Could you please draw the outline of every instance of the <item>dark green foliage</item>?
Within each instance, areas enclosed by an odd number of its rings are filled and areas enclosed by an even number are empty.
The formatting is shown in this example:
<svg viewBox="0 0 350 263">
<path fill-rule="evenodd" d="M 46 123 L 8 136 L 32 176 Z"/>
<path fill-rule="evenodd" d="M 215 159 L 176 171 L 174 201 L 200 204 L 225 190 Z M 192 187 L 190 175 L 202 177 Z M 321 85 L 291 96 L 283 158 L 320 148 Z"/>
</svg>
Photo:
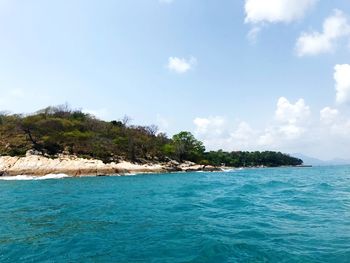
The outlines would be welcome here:
<svg viewBox="0 0 350 263">
<path fill-rule="evenodd" d="M 190 132 L 187 132 L 183 131 L 173 136 L 172 140 L 173 142 L 173 151 L 175 155 L 179 161 L 187 160 L 191 160 L 197 162 L 201 159 L 205 151 L 205 148 L 202 142 L 198 141 Z"/>
<path fill-rule="evenodd" d="M 132 161 L 153 160 L 165 161 L 169 158 L 181 161 L 187 160 L 206 165 L 222 165 L 238 167 L 243 166 L 253 166 L 262 165 L 266 166 L 299 165 L 303 161 L 281 153 L 271 152 L 234 152 L 230 153 L 221 151 L 211 152 L 206 152 L 203 143 L 199 141 L 189 132 L 184 131 L 175 135 L 170 140 L 164 133 L 157 133 L 157 126 L 129 126 L 130 118 L 126 117 L 121 121 L 115 121 L 108 122 L 96 119 L 95 117 L 77 110 L 72 110 L 66 105 L 54 107 L 48 107 L 31 115 L 12 115 L 0 112 L 0 155 L 23 156 L 27 150 L 33 149 L 47 155 L 53 156 L 59 153 L 66 153 L 88 158 L 96 158 L 108 162 L 120 159 L 124 159 Z"/>
<path fill-rule="evenodd" d="M 225 152 L 220 150 L 218 151 L 213 151 L 205 153 L 205 159 L 209 161 L 209 163 L 216 165 L 223 165 L 233 167 L 245 167 L 264 166 L 269 167 L 288 166 L 302 165 L 304 161 L 279 152 L 266 151 L 262 152 L 257 151 L 253 152 L 244 152 L 240 151 L 236 152 Z"/>
</svg>

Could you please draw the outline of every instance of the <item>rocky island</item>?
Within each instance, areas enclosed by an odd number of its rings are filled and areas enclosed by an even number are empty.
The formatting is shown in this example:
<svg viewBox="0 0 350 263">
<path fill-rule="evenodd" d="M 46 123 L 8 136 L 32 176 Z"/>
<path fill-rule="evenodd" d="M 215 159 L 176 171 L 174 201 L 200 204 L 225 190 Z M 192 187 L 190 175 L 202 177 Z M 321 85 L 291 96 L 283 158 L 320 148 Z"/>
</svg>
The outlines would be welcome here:
<svg viewBox="0 0 350 263">
<path fill-rule="evenodd" d="M 187 161 L 180 164 L 180 163 L 174 160 L 168 162 L 158 163 L 137 164 L 126 161 L 124 161 L 117 163 L 113 162 L 109 163 L 105 163 L 101 160 L 80 158 L 75 156 L 65 155 L 61 155 L 56 158 L 50 158 L 38 155 L 28 155 L 24 157 L 18 157 L 4 156 L 0 157 L 0 176 L 13 176 L 20 175 L 43 176 L 50 174 L 65 174 L 71 176 L 94 176 L 117 175 L 125 175 L 145 173 L 185 172 L 200 171 L 207 171 L 211 172 L 216 171 L 221 171 L 220 168 L 209 165 L 200 165 Z"/>
<path fill-rule="evenodd" d="M 251 167 L 262 166 L 266 167 L 289 166 L 297 166 L 303 163 L 300 159 L 278 152 L 267 151 L 263 152 L 249 152 L 239 151 L 227 152 L 220 150 L 207 152 L 202 142 L 198 140 L 189 132 L 183 131 L 168 139 L 166 134 L 158 132 L 157 126 L 138 126 L 130 124 L 130 119 L 125 116 L 122 120 L 106 121 L 100 120 L 79 110 L 72 110 L 66 105 L 53 107 L 48 107 L 33 114 L 28 115 L 0 113 L 0 176 L 30 175 L 39 176 L 50 174 L 66 174 L 71 176 L 98 175 L 117 175 L 140 173 L 158 173 L 184 171 L 220 171 L 222 166 L 233 167 Z"/>
</svg>

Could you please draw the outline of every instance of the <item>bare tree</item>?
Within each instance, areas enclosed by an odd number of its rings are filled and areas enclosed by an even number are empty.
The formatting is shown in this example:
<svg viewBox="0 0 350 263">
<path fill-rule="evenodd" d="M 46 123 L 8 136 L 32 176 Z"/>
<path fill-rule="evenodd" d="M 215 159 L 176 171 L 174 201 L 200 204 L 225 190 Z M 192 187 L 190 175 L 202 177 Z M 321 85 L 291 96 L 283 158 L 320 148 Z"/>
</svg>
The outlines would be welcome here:
<svg viewBox="0 0 350 263">
<path fill-rule="evenodd" d="M 132 119 L 130 116 L 125 115 L 122 119 L 123 120 L 121 120 L 124 126 L 127 126 L 131 123 Z"/>
<path fill-rule="evenodd" d="M 152 136 L 156 136 L 156 135 L 159 130 L 158 126 L 156 125 L 152 125 L 144 127 L 147 132 Z"/>
</svg>

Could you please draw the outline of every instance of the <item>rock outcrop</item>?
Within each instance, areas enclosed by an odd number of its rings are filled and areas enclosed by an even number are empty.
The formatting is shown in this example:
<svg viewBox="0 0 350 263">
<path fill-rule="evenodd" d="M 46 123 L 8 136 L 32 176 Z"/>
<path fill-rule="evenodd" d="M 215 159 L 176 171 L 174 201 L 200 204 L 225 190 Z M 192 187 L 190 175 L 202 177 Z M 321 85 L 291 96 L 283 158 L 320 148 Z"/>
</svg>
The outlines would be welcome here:
<svg viewBox="0 0 350 263">
<path fill-rule="evenodd" d="M 24 157 L 20 157 L 0 156 L 0 176 L 30 175 L 39 176 L 43 176 L 49 174 L 66 174 L 72 176 L 88 176 L 133 174 L 134 173 L 157 173 L 183 171 L 187 172 L 198 171 L 217 171 L 221 169 L 210 166 L 199 165 L 190 162 L 186 162 L 181 164 L 175 161 L 170 161 L 166 163 L 158 163 L 136 164 L 124 161 L 117 163 L 114 162 L 106 164 L 99 160 L 79 158 L 75 156 L 62 155 L 55 158 L 50 158 L 39 155 L 34 155 L 28 154 Z"/>
</svg>

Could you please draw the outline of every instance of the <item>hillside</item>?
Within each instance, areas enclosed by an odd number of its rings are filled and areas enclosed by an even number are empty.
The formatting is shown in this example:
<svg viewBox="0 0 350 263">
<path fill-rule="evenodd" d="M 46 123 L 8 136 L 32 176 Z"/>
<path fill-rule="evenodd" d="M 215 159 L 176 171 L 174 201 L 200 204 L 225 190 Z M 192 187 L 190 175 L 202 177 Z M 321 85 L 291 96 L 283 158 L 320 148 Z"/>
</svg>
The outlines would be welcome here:
<svg viewBox="0 0 350 263">
<path fill-rule="evenodd" d="M 62 153 L 77 156 L 81 158 L 93 158 L 101 160 L 106 163 L 126 160 L 139 163 L 168 161 L 172 159 L 182 162 L 186 160 L 201 164 L 222 165 L 234 167 L 266 166 L 270 167 L 286 165 L 301 165 L 303 160 L 277 152 L 244 152 L 238 151 L 232 152 L 216 151 L 206 152 L 203 143 L 199 141 L 189 132 L 181 132 L 169 138 L 163 133 L 159 133 L 156 125 L 144 126 L 130 125 L 128 119 L 107 122 L 96 118 L 79 110 L 72 110 L 65 106 L 48 107 L 29 115 L 0 113 L 0 156 L 24 156 L 28 150 L 42 155 L 53 158 Z"/>
</svg>

